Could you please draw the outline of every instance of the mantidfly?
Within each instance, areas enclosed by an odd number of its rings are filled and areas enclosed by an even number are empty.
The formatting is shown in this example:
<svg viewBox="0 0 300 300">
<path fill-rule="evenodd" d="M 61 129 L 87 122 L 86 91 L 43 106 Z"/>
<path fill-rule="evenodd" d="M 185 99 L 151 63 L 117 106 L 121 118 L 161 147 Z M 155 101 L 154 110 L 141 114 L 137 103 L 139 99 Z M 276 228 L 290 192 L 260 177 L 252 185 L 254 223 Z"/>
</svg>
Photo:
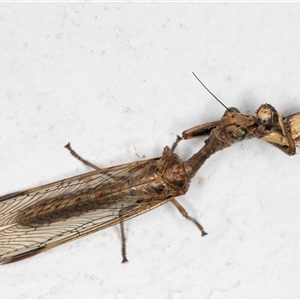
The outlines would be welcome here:
<svg viewBox="0 0 300 300">
<path fill-rule="evenodd" d="M 283 118 L 270 104 L 265 104 L 258 109 L 257 116 L 244 115 L 235 108 L 227 108 L 222 118 L 218 121 L 208 123 L 194 127 L 183 132 L 182 137 L 178 137 L 172 148 L 165 147 L 161 157 L 129 163 L 108 168 L 100 169 L 96 166 L 83 159 L 71 148 L 70 144 L 66 145 L 73 155 L 87 165 L 95 169 L 94 171 L 23 191 L 13 193 L 0 197 L 0 225 L 5 227 L 0 232 L 0 264 L 11 263 L 34 255 L 67 242 L 117 224 L 121 224 L 122 250 L 122 262 L 127 262 L 123 222 L 148 211 L 170 201 L 180 212 L 187 219 L 193 222 L 199 229 L 204 237 L 206 233 L 198 221 L 190 216 L 174 197 L 186 194 L 191 180 L 207 159 L 213 154 L 230 146 L 236 142 L 256 137 L 273 144 L 289 155 L 295 154 L 295 145 L 300 145 L 300 112 Z M 186 161 L 182 161 L 174 151 L 180 139 L 188 139 L 200 136 L 210 134 L 204 146 L 196 153 Z"/>
</svg>

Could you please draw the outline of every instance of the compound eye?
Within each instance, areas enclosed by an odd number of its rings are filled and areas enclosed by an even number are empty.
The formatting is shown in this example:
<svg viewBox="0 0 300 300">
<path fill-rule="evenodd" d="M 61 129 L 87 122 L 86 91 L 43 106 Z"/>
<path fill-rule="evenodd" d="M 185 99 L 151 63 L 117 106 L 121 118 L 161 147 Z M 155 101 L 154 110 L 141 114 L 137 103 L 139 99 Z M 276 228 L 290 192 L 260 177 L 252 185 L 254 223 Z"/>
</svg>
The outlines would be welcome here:
<svg viewBox="0 0 300 300">
<path fill-rule="evenodd" d="M 235 107 L 229 107 L 227 111 L 239 113 L 240 111 Z"/>
<path fill-rule="evenodd" d="M 229 108 L 225 110 L 224 116 L 225 116 L 229 113 L 239 113 L 240 111 L 235 107 L 227 107 Z"/>
<path fill-rule="evenodd" d="M 247 135 L 248 131 L 247 132 L 247 128 L 243 127 L 239 127 L 232 135 L 233 140 L 240 141 L 244 139 Z"/>
</svg>

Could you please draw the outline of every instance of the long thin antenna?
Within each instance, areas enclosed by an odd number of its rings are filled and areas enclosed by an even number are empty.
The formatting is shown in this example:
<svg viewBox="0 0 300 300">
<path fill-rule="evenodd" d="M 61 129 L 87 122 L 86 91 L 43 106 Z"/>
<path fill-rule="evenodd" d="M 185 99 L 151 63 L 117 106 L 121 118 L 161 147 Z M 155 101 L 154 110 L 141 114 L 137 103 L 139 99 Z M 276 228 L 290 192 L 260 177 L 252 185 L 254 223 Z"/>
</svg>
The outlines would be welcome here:
<svg viewBox="0 0 300 300">
<path fill-rule="evenodd" d="M 226 108 L 226 110 L 230 110 L 229 111 L 231 110 L 227 107 L 214 95 L 202 82 L 196 75 L 193 71 L 192 73 L 195 77 L 206 90 L 219 102 L 222 106 Z"/>
</svg>

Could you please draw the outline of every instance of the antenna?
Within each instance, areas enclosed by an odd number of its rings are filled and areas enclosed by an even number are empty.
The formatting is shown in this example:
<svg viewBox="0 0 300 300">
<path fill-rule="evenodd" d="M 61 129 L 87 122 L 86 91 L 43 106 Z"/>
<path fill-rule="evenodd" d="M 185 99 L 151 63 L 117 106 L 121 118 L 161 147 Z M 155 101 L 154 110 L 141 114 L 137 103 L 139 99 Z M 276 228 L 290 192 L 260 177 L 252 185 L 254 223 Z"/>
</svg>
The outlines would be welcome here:
<svg viewBox="0 0 300 300">
<path fill-rule="evenodd" d="M 213 94 L 202 82 L 196 75 L 193 71 L 192 73 L 195 77 L 206 90 L 219 102 L 222 106 L 226 108 L 226 110 L 231 111 L 228 107 L 227 107 Z"/>
</svg>

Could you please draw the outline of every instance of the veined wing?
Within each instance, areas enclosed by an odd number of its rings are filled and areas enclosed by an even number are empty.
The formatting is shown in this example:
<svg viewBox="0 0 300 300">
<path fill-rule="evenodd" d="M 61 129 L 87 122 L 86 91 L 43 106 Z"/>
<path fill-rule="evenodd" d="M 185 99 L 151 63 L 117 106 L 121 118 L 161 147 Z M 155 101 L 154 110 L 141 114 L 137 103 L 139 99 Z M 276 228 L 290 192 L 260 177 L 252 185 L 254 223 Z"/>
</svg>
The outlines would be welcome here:
<svg viewBox="0 0 300 300">
<path fill-rule="evenodd" d="M 185 187 L 181 186 L 177 188 L 164 180 L 163 174 L 167 167 L 182 163 L 176 154 L 172 154 L 158 158 L 99 170 L 18 193 L 10 194 L 0 198 L 2 224 L 12 224 L 11 226 L 0 231 L 0 264 L 8 263 L 31 256 L 82 236 L 95 232 L 136 216 L 165 203 L 170 199 L 182 193 L 178 191 L 186 190 L 189 182 L 185 182 Z"/>
<path fill-rule="evenodd" d="M 17 224 L 0 231 L 0 264 L 4 264 L 14 262 L 34 255 L 60 245 L 67 242 L 98 231 L 114 225 L 134 217 L 150 210 L 167 202 L 170 199 L 160 200 L 152 199 L 151 202 L 147 202 L 138 204 L 128 201 L 128 203 L 123 203 L 128 210 L 122 214 L 122 220 L 119 214 L 123 207 L 120 206 L 114 209 L 100 209 L 83 213 L 78 216 L 69 218 L 55 222 L 46 222 L 40 223 L 30 222 L 23 224 Z"/>
<path fill-rule="evenodd" d="M 61 209 L 65 207 L 74 205 L 81 200 L 91 198 L 96 190 L 103 195 L 113 193 L 116 189 L 120 189 L 124 183 L 128 182 L 129 177 L 131 181 L 146 178 L 148 169 L 144 167 L 157 161 L 157 158 L 150 160 L 145 160 L 108 168 L 101 169 L 72 177 L 34 188 L 5 195 L 0 198 L 0 226 L 12 224 L 32 218 L 48 212 Z"/>
</svg>

